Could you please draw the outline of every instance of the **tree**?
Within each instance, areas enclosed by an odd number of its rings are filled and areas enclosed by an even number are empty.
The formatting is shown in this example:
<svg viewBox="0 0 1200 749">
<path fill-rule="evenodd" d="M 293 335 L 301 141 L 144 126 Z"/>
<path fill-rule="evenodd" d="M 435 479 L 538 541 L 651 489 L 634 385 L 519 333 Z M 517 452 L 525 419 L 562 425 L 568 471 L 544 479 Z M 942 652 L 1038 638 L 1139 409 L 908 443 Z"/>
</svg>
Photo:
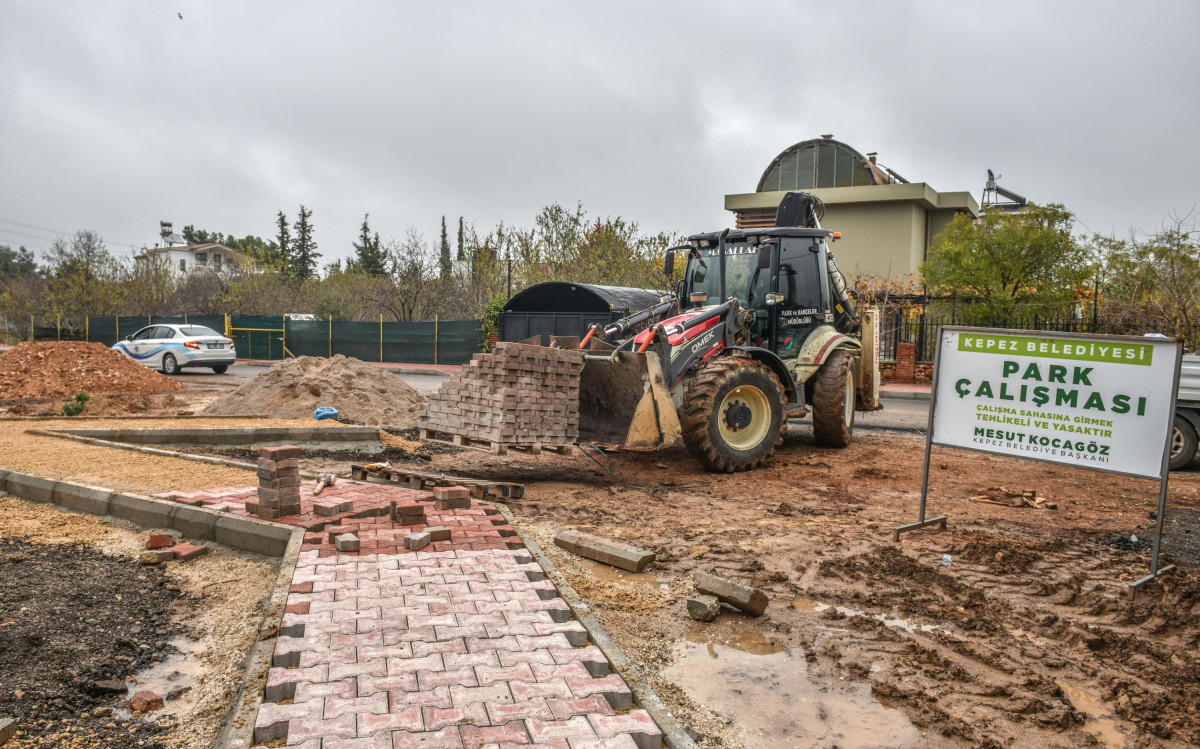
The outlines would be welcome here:
<svg viewBox="0 0 1200 749">
<path fill-rule="evenodd" d="M 289 273 L 293 278 L 300 279 L 316 278 L 317 274 L 318 260 L 320 253 L 316 252 L 317 246 L 312 234 L 313 228 L 311 223 L 312 209 L 306 209 L 302 203 L 299 210 L 299 216 L 294 225 L 295 237 L 289 257 L 288 267 Z"/>
<path fill-rule="evenodd" d="M 277 231 L 276 243 L 278 247 L 280 267 L 285 268 L 291 264 L 292 246 L 287 216 L 281 211 L 279 211 L 276 219 Z"/>
<path fill-rule="evenodd" d="M 1190 215 L 1184 216 L 1173 215 L 1158 232 L 1140 238 L 1135 234 L 1127 240 L 1098 236 L 1092 237 L 1092 245 L 1102 262 L 1101 312 L 1105 329 L 1112 333 L 1140 334 L 1154 332 L 1181 337 L 1191 351 L 1200 336 L 1200 243 L 1196 235 L 1197 228 Z"/>
<path fill-rule="evenodd" d="M 441 234 L 439 246 L 439 257 L 440 277 L 443 281 L 451 278 L 453 270 L 447 232 L 446 218 L 443 216 L 441 222 Z"/>
<path fill-rule="evenodd" d="M 50 277 L 48 282 L 49 312 L 61 317 L 65 325 L 82 328 L 88 316 L 115 314 L 121 310 L 122 294 L 119 264 L 108 251 L 102 237 L 94 231 L 83 230 L 76 233 L 69 243 L 61 237 L 54 241 L 48 254 Z"/>
<path fill-rule="evenodd" d="M 402 321 L 427 319 L 426 313 L 432 310 L 436 302 L 436 296 L 430 292 L 437 280 L 433 274 L 434 266 L 423 236 L 411 226 L 402 242 L 392 241 L 386 246 L 391 269 L 392 285 L 373 300 L 394 319 Z"/>
<path fill-rule="evenodd" d="M 465 261 L 466 259 L 464 243 L 464 219 L 460 216 L 458 221 L 457 244 L 457 249 L 456 260 L 460 262 Z"/>
<path fill-rule="evenodd" d="M 382 276 L 387 274 L 386 259 L 377 231 L 372 237 L 368 221 L 370 214 L 364 214 L 364 219 L 361 226 L 359 239 L 353 246 L 357 257 L 353 263 L 354 269 L 366 274 L 374 276 Z"/>
<path fill-rule="evenodd" d="M 1045 206 L 1031 205 L 1018 213 L 1007 213 L 999 209 L 989 209 L 977 220 L 966 214 L 958 215 L 935 240 L 922 270 L 928 284 L 957 297 L 967 297 L 974 312 L 996 319 L 1010 315 L 1023 305 L 1036 305 L 1039 312 L 1060 312 L 1069 308 L 1090 276 L 1088 250 L 1071 235 L 1073 215 L 1061 205 L 1052 204 Z"/>
<path fill-rule="evenodd" d="M 0 244 L 0 276 L 5 277 L 21 276 L 35 273 L 37 269 L 34 254 L 23 246 L 15 251 L 9 246 Z"/>
</svg>

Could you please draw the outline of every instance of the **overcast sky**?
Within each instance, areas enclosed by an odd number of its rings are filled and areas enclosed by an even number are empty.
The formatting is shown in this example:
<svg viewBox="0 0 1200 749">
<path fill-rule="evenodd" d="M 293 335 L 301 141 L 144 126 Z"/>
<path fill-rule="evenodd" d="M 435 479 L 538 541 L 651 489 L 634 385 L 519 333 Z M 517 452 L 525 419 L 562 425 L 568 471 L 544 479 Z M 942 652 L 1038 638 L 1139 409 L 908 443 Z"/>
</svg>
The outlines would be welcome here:
<svg viewBox="0 0 1200 749">
<path fill-rule="evenodd" d="M 322 262 L 349 255 L 364 212 L 386 240 L 414 225 L 434 242 L 443 213 L 453 229 L 460 214 L 483 230 L 500 221 L 527 227 L 544 204 L 582 202 L 592 216 L 621 215 L 650 231 L 697 232 L 731 224 L 722 196 L 753 191 L 768 161 L 790 144 L 828 132 L 918 183 L 979 196 L 989 167 L 1003 176 L 1000 183 L 1038 202 L 1064 202 L 1091 231 L 1155 229 L 1172 209 L 1185 214 L 1200 201 L 1199 2 L 696 2 L 218 2 L 211 0 L 68 2 L 5 0 L 0 5 L 0 244 L 48 247 L 55 231 L 98 230 L 118 252 L 155 243 L 160 219 L 233 234 L 272 237 L 277 210 L 293 219 L 301 202 L 312 209 Z"/>
</svg>

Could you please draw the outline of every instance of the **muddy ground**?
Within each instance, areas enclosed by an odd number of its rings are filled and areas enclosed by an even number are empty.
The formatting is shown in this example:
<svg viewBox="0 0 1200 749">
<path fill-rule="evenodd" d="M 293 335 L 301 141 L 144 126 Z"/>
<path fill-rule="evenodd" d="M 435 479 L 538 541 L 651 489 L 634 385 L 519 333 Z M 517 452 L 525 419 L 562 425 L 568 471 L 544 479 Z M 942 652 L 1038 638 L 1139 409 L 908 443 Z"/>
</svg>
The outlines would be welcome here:
<svg viewBox="0 0 1200 749">
<path fill-rule="evenodd" d="M 462 450 L 393 448 L 386 456 L 403 466 L 526 483 L 525 499 L 511 504 L 524 534 L 537 540 L 702 747 L 1008 747 L 1179 747 L 1200 744 L 1200 616 L 1200 471 L 1173 473 L 1163 558 L 1181 568 L 1132 602 L 1125 595 L 1128 583 L 1146 573 L 1156 483 L 937 447 L 933 453 L 929 514 L 949 514 L 950 530 L 914 532 L 895 545 L 890 530 L 917 515 L 924 437 L 895 429 L 860 429 L 846 451 L 816 448 L 807 424 L 795 422 L 772 463 L 753 474 L 715 475 L 702 471 L 682 449 L 600 458 L 612 475 L 585 457 L 494 455 Z M 766 588 L 773 600 L 765 615 L 754 620 L 729 610 L 708 625 L 687 619 L 684 606 L 695 570 L 707 570 Z M 659 561 L 635 576 L 568 555 L 550 542 L 565 527 L 589 530 L 653 549 Z M 998 487 L 1036 491 L 1058 509 L 1011 508 L 972 500 Z M 310 455 L 304 467 L 346 471 L 358 455 Z M 176 392 L 173 397 L 202 402 L 218 388 L 206 381 L 207 393 Z M 176 413 L 174 402 L 148 412 Z"/>
<path fill-rule="evenodd" d="M 818 449 L 806 424 L 793 423 L 773 463 L 751 474 L 715 475 L 702 471 L 681 448 L 646 454 L 613 454 L 605 461 L 615 478 L 584 457 L 492 455 L 472 451 L 429 456 L 434 469 L 526 482 L 526 499 L 511 504 L 524 532 L 534 536 L 704 747 L 814 746 L 1049 747 L 1189 746 L 1200 743 L 1200 651 L 1199 473 L 1178 471 L 1172 477 L 1164 556 L 1182 568 L 1131 602 L 1125 595 L 1128 582 L 1145 574 L 1157 483 L 941 448 L 933 453 L 929 514 L 949 514 L 950 530 L 916 532 L 893 544 L 891 529 L 916 518 L 924 440 L 919 434 L 860 430 L 849 450 Z M 728 610 L 710 625 L 693 621 L 684 612 L 692 572 L 707 570 L 767 589 L 773 602 L 758 620 Z M 569 555 L 550 543 L 555 532 L 577 527 L 653 549 L 659 560 L 640 576 L 620 573 Z M 1057 504 L 1058 510 L 1004 507 L 970 500 L 998 486 L 1016 491 L 1032 489 Z M 669 488 L 659 491 L 630 488 L 629 484 Z"/>
<path fill-rule="evenodd" d="M 198 749 L 211 746 L 224 726 L 242 685 L 247 651 L 257 639 L 267 598 L 273 589 L 278 566 L 272 561 L 212 545 L 210 553 L 191 561 L 144 568 L 137 559 L 148 531 L 9 497 L 0 497 L 0 717 L 16 717 L 20 734 L 6 749 L 108 749 L 114 747 Z M 131 713 L 129 695 L 145 689 L 165 698 L 163 709 L 142 715 Z"/>
</svg>

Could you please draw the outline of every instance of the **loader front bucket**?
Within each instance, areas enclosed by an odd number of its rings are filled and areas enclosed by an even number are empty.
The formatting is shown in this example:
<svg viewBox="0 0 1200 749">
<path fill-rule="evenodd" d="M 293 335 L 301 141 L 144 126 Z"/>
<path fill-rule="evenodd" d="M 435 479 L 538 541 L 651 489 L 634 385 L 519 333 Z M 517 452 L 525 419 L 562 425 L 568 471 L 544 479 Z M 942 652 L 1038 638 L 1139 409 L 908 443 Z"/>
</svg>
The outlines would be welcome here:
<svg viewBox="0 0 1200 749">
<path fill-rule="evenodd" d="M 630 449 L 654 449 L 672 444 L 681 438 L 680 422 L 666 383 L 658 356 L 654 352 L 638 353 L 623 351 L 607 355 L 587 355 L 581 377 L 579 441 L 618 446 Z"/>
</svg>

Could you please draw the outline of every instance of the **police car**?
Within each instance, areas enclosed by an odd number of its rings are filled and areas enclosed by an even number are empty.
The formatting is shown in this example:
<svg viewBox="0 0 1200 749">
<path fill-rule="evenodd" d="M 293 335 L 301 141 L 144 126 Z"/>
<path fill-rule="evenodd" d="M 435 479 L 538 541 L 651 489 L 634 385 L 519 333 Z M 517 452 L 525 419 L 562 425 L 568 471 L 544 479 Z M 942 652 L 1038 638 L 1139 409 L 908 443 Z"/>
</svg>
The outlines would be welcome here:
<svg viewBox="0 0 1200 749">
<path fill-rule="evenodd" d="M 145 327 L 115 344 L 112 348 L 143 365 L 160 370 L 167 375 L 177 375 L 183 367 L 198 367 L 211 368 L 216 374 L 223 374 L 236 360 L 236 350 L 232 340 L 205 326 L 191 325 L 158 324 Z"/>
</svg>

